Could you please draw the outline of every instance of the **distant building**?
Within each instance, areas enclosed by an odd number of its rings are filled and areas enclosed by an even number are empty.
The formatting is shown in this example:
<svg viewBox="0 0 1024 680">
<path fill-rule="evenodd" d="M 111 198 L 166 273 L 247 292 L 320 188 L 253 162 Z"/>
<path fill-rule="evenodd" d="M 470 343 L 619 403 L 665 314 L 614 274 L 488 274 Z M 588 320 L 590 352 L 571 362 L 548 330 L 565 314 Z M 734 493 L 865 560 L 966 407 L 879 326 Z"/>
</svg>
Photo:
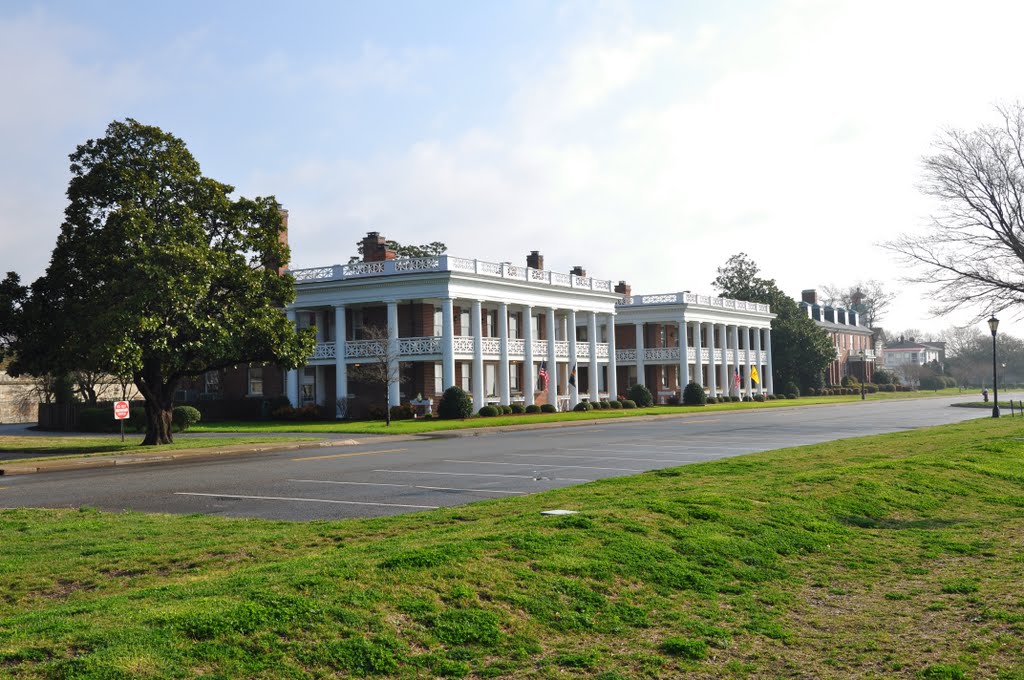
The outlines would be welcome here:
<svg viewBox="0 0 1024 680">
<path fill-rule="evenodd" d="M 909 384 L 916 384 L 919 379 L 920 366 L 937 362 L 941 370 L 945 363 L 945 342 L 929 342 L 919 341 L 912 337 L 906 338 L 901 336 L 898 341 L 888 343 L 883 350 L 882 355 L 885 368 L 893 371 Z"/>
<path fill-rule="evenodd" d="M 873 330 L 860 323 L 860 315 L 856 310 L 825 305 L 821 303 L 815 289 L 802 290 L 800 307 L 814 322 L 828 334 L 836 350 L 836 357 L 830 364 L 826 372 L 825 383 L 831 385 L 840 384 L 844 376 L 852 376 L 861 382 L 872 382 L 876 358 L 873 337 Z"/>
</svg>

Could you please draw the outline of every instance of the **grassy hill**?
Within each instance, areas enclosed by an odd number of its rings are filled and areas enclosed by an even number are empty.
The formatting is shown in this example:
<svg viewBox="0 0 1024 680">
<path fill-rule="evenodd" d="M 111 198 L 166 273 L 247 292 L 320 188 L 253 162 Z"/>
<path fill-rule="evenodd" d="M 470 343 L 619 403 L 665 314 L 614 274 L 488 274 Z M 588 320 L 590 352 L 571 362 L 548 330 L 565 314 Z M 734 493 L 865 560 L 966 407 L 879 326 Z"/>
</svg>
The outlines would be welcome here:
<svg viewBox="0 0 1024 680">
<path fill-rule="evenodd" d="M 602 481 L 530 496 L 378 520 L 296 523 L 74 511 L 0 510 L 0 676 L 19 678 L 265 677 L 652 677 L 1024 677 L 1024 424 L 1005 418 L 765 453 Z M 580 514 L 556 517 L 538 514 L 548 508 L 571 508 Z"/>
</svg>

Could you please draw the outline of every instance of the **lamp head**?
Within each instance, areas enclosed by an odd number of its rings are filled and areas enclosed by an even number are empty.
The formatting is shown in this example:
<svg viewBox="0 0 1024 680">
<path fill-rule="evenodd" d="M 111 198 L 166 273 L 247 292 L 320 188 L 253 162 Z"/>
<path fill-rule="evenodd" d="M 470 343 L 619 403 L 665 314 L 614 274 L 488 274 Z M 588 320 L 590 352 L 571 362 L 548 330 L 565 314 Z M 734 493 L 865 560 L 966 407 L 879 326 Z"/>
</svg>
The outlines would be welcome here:
<svg viewBox="0 0 1024 680">
<path fill-rule="evenodd" d="M 993 315 L 987 322 L 993 336 L 996 334 L 999 324 L 999 320 Z"/>
</svg>

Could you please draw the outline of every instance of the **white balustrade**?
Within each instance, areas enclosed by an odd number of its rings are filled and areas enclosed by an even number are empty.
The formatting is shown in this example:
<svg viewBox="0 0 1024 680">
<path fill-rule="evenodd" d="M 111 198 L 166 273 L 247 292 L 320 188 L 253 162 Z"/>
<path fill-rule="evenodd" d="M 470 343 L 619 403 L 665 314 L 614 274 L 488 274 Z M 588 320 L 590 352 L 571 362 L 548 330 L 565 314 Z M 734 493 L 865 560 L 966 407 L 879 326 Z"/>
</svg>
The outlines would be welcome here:
<svg viewBox="0 0 1024 680">
<path fill-rule="evenodd" d="M 577 361 L 589 360 L 590 356 L 589 346 L 589 342 L 576 342 L 576 347 Z"/>
<path fill-rule="evenodd" d="M 361 262 L 342 266 L 342 273 L 345 278 L 384 274 L 384 270 L 385 262 Z"/>
<path fill-rule="evenodd" d="M 525 342 L 523 339 L 509 338 L 508 343 L 508 352 L 510 355 L 521 356 L 525 354 Z"/>
<path fill-rule="evenodd" d="M 386 357 L 388 340 L 362 340 L 360 341 L 347 341 L 345 344 L 346 354 L 346 358 L 377 358 Z"/>
<path fill-rule="evenodd" d="M 498 355 L 500 351 L 500 339 L 492 337 L 481 338 L 482 344 L 482 352 L 485 354 L 494 355 Z"/>
<path fill-rule="evenodd" d="M 630 348 L 632 349 L 616 349 L 616 359 L 617 363 L 625 363 L 632 364 L 636 362 L 636 349 Z"/>
<path fill-rule="evenodd" d="M 567 341 L 559 341 L 555 341 L 555 354 L 557 358 L 569 358 L 569 347 Z"/>
<path fill-rule="evenodd" d="M 673 294 L 664 294 L 637 296 L 625 296 L 618 302 L 617 306 L 649 305 L 660 304 L 687 304 L 738 310 L 743 311 L 754 311 L 764 313 L 770 313 L 770 306 L 765 304 L 687 293 L 675 293 Z"/>
<path fill-rule="evenodd" d="M 701 362 L 705 365 L 710 363 L 710 356 L 709 349 L 702 347 L 701 350 Z"/>
<path fill-rule="evenodd" d="M 477 260 L 477 273 L 495 275 L 500 276 L 502 273 L 502 265 L 500 264 L 486 262 Z"/>
<path fill-rule="evenodd" d="M 438 337 L 414 337 L 410 338 L 399 338 L 399 356 L 410 356 L 440 354 L 442 351 L 442 338 Z"/>
<path fill-rule="evenodd" d="M 396 272 L 423 271 L 432 271 L 437 270 L 440 266 L 440 260 L 436 257 L 426 257 L 422 258 L 407 258 L 394 260 Z"/>
<path fill-rule="evenodd" d="M 334 342 L 327 342 L 325 343 L 318 343 L 315 348 L 310 360 L 317 360 L 334 359 L 336 355 L 336 346 Z"/>
<path fill-rule="evenodd" d="M 448 266 L 450 271 L 457 271 L 471 273 L 475 272 L 475 261 L 471 259 L 448 256 L 447 258 Z"/>
<path fill-rule="evenodd" d="M 294 270 L 289 272 L 297 283 L 302 282 L 322 280 L 328 280 L 334 278 L 336 273 L 335 267 L 322 267 Z"/>
<path fill-rule="evenodd" d="M 597 359 L 609 359 L 609 343 L 597 343 L 596 349 L 597 351 Z"/>
<path fill-rule="evenodd" d="M 474 339 L 470 336 L 456 336 L 453 340 L 453 346 L 455 354 L 474 354 Z"/>
<path fill-rule="evenodd" d="M 549 272 L 550 276 L 550 282 L 552 285 L 567 286 L 571 286 L 571 277 L 567 274 L 563 274 L 555 272 Z"/>
<path fill-rule="evenodd" d="M 532 342 L 533 356 L 542 360 L 546 358 L 548 353 L 548 340 L 540 340 L 534 339 Z"/>
</svg>

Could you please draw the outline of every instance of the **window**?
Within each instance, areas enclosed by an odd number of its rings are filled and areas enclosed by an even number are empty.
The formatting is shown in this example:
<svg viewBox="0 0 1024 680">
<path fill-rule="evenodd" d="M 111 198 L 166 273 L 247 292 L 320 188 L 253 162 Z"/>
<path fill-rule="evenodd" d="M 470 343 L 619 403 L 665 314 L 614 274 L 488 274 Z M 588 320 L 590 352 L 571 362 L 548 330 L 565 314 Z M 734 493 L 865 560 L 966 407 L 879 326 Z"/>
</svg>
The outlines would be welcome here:
<svg viewBox="0 0 1024 680">
<path fill-rule="evenodd" d="M 249 396 L 263 396 L 263 366 L 250 366 L 248 369 L 248 392 Z"/>
<path fill-rule="evenodd" d="M 363 310 L 359 309 L 353 310 L 352 317 L 352 340 L 362 340 L 364 337 L 364 329 L 365 323 Z"/>
<path fill-rule="evenodd" d="M 443 394 L 443 375 L 442 364 L 439 362 L 435 362 L 433 366 L 434 374 L 434 391 L 435 395 L 439 395 Z"/>
<path fill-rule="evenodd" d="M 208 394 L 219 394 L 220 390 L 220 371 L 207 371 L 204 375 L 204 392 Z"/>
<path fill-rule="evenodd" d="M 434 308 L 433 327 L 434 325 L 433 334 L 435 337 L 439 337 L 443 335 L 443 317 L 442 310 L 439 306 Z"/>
<path fill-rule="evenodd" d="M 483 318 L 484 322 L 487 326 L 487 330 L 486 337 L 498 337 L 498 327 L 497 322 L 498 314 L 497 309 L 483 312 Z"/>
<path fill-rule="evenodd" d="M 514 363 L 510 362 L 509 369 L 509 382 L 510 392 L 521 392 L 521 379 L 522 363 Z"/>
<path fill-rule="evenodd" d="M 470 314 L 469 310 L 463 308 L 460 312 L 460 331 L 459 335 L 464 336 L 471 336 Z"/>
<path fill-rule="evenodd" d="M 468 393 L 471 391 L 471 362 L 461 362 L 461 388 Z"/>
<path fill-rule="evenodd" d="M 313 404 L 316 402 L 316 367 L 306 367 L 303 369 L 300 390 L 300 401 L 302 405 Z"/>
<path fill-rule="evenodd" d="M 510 313 L 508 319 L 508 332 L 509 338 L 521 338 L 520 325 L 520 313 Z"/>
<path fill-rule="evenodd" d="M 541 334 L 540 327 L 542 319 L 541 319 L 540 315 L 532 315 L 531 336 L 532 340 L 539 340 Z"/>
<path fill-rule="evenodd" d="M 493 396 L 497 395 L 496 365 L 494 364 L 488 363 L 484 365 L 484 386 L 485 394 L 489 396 Z"/>
</svg>

